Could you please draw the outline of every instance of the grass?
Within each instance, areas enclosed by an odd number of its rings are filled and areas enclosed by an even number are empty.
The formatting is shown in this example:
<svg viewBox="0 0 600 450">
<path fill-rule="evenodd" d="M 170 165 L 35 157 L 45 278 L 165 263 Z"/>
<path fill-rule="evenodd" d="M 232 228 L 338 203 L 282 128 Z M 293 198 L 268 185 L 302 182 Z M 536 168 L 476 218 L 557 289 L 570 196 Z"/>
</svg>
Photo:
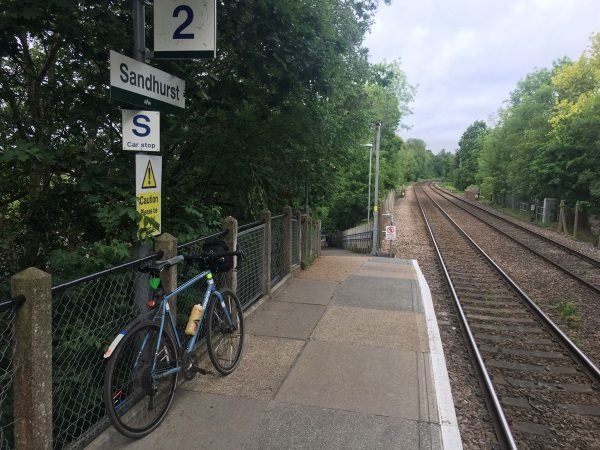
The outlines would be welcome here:
<svg viewBox="0 0 600 450">
<path fill-rule="evenodd" d="M 572 341 L 579 347 L 581 347 L 582 344 L 580 339 L 578 337 L 574 336 L 569 336 Z"/>
<path fill-rule="evenodd" d="M 575 305 L 571 302 L 565 301 L 559 301 L 554 305 L 559 314 L 563 320 L 568 321 L 574 323 L 578 322 L 580 318 L 577 313 L 577 309 Z"/>
<path fill-rule="evenodd" d="M 464 190 L 461 190 L 456 187 L 452 182 L 448 181 L 443 181 L 439 184 L 441 188 L 453 193 L 460 194 L 464 194 Z"/>
</svg>

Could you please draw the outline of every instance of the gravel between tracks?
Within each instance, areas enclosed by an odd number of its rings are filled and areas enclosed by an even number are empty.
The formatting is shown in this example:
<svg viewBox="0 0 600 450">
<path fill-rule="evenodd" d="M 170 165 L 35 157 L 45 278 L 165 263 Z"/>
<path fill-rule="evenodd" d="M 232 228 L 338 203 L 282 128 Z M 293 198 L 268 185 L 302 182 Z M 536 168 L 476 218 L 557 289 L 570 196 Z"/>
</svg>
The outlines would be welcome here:
<svg viewBox="0 0 600 450">
<path fill-rule="evenodd" d="M 394 209 L 394 216 L 397 227 L 397 239 L 392 247 L 397 258 L 417 259 L 429 284 L 440 329 L 457 417 L 464 448 L 469 449 L 497 448 L 498 445 L 481 389 L 459 326 L 459 322 L 445 283 L 416 201 L 413 188 L 408 187 L 405 198 L 397 200 Z"/>
<path fill-rule="evenodd" d="M 451 203 L 434 191 L 428 189 L 429 193 L 447 212 L 508 274 L 542 309 L 596 364 L 600 364 L 600 317 L 597 312 L 600 305 L 600 296 L 561 271 L 506 237 L 501 235 L 491 228 Z M 565 316 L 567 302 L 576 308 L 570 315 Z"/>
</svg>

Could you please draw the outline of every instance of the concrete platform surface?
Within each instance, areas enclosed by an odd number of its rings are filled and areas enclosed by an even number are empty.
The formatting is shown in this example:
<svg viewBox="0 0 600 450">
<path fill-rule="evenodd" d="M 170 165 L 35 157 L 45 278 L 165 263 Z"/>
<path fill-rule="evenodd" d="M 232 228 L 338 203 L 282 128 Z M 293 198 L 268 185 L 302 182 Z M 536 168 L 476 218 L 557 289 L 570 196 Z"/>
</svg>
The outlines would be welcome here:
<svg viewBox="0 0 600 450">
<path fill-rule="evenodd" d="M 329 249 L 310 267 L 281 286 L 274 294 L 247 317 L 247 337 L 242 361 L 234 373 L 224 378 L 215 373 L 202 376 L 180 386 L 171 409 L 162 425 L 147 437 L 133 442 L 110 428 L 93 442 L 89 448 L 155 448 L 270 449 L 304 448 L 315 449 L 461 449 L 461 444 L 429 290 L 417 265 L 414 261 L 361 256 L 340 250 Z M 210 369 L 210 361 L 204 361 L 203 366 Z"/>
</svg>

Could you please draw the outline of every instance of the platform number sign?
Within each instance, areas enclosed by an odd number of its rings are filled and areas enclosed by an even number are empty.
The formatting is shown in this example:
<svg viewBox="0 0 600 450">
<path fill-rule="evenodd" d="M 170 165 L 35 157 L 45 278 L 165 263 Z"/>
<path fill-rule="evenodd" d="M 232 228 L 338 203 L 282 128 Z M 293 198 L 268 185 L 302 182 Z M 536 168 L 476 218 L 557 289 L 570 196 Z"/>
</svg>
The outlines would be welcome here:
<svg viewBox="0 0 600 450">
<path fill-rule="evenodd" d="M 154 58 L 161 59 L 183 59 L 214 58 L 216 54 L 216 0 L 154 0 Z"/>
<path fill-rule="evenodd" d="M 396 234 L 396 226 L 390 225 L 391 226 L 386 226 L 385 231 L 385 240 L 395 240 L 397 239 Z"/>
<path fill-rule="evenodd" d="M 160 151 L 160 113 L 156 111 L 148 111 L 122 110 L 122 118 L 123 150 L 133 151 L 154 152 Z"/>
</svg>

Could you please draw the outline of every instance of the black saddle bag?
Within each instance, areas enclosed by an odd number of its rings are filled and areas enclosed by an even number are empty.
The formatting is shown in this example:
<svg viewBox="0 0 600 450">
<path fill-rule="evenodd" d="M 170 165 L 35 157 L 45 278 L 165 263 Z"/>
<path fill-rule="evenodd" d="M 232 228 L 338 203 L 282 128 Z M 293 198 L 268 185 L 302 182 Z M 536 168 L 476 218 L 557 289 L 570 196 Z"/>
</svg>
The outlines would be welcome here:
<svg viewBox="0 0 600 450">
<path fill-rule="evenodd" d="M 234 268 L 234 257 L 231 255 L 227 256 L 213 256 L 209 257 L 209 267 L 212 273 L 218 274 L 219 273 L 224 273 Z M 229 248 L 225 241 L 220 239 L 212 239 L 205 242 L 202 247 L 203 253 L 208 253 L 212 252 L 216 253 L 229 252 Z"/>
</svg>

